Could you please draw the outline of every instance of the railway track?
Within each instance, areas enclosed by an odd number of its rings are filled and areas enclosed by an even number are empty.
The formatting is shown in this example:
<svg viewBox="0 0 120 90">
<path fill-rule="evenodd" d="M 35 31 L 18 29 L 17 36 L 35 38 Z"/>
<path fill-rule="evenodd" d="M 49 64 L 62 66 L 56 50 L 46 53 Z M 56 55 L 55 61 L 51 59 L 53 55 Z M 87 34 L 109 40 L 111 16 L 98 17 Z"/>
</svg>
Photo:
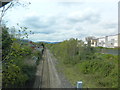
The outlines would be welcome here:
<svg viewBox="0 0 120 90">
<path fill-rule="evenodd" d="M 44 88 L 62 88 L 63 87 L 63 83 L 61 83 L 61 80 L 59 76 L 55 66 L 54 59 L 50 53 L 49 50 L 46 49 L 44 52 L 43 56 L 43 60 L 40 61 L 40 63 L 37 68 L 36 79 L 34 84 L 34 88 L 41 88 L 39 89 Z"/>
<path fill-rule="evenodd" d="M 42 71 L 41 84 L 39 88 L 50 88 L 50 79 L 49 70 L 49 66 L 47 57 L 47 53 L 44 53 L 44 57 L 43 62 Z"/>
<path fill-rule="evenodd" d="M 37 68 L 36 77 L 35 82 L 33 88 L 50 88 L 50 81 L 49 70 L 49 66 L 47 58 L 47 54 L 45 52 L 47 51 L 44 51 L 43 58 L 40 62 L 40 63 Z"/>
</svg>

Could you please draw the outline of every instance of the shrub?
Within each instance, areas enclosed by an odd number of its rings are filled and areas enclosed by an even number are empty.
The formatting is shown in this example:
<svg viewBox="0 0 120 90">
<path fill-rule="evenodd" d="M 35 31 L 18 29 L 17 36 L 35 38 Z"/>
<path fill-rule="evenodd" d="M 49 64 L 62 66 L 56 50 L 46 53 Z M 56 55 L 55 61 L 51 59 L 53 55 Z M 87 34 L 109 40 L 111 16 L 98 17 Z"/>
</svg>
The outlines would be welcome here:
<svg viewBox="0 0 120 90">
<path fill-rule="evenodd" d="M 20 67 L 16 65 L 11 63 L 7 63 L 6 65 L 3 65 L 3 78 L 2 76 L 3 82 L 3 88 L 9 88 L 20 87 L 24 86 L 26 81 L 28 80 L 28 76 L 21 71 Z"/>
<path fill-rule="evenodd" d="M 8 54 L 9 53 L 11 48 L 10 48 L 13 42 L 8 32 L 8 28 L 4 27 L 3 29 L 2 27 L 2 60 L 4 60 L 4 59 Z"/>
<path fill-rule="evenodd" d="M 36 70 L 36 66 L 24 65 L 22 68 L 23 73 L 25 73 L 28 77 L 29 79 L 27 80 L 33 80 L 35 76 Z"/>
<path fill-rule="evenodd" d="M 107 54 L 96 53 L 99 52 L 96 50 L 103 48 L 101 47 L 93 48 L 93 47 L 81 45 L 76 44 L 77 40 L 71 39 L 72 40 L 67 40 L 63 42 L 58 44 L 54 44 L 49 47 L 51 51 L 59 61 L 60 59 L 61 63 L 65 65 L 65 68 L 69 68 L 68 65 L 71 68 L 75 66 L 75 71 L 73 72 L 81 75 L 81 74 L 86 78 L 88 76 L 93 78 L 90 80 L 93 80 L 97 86 L 95 87 L 107 87 L 109 88 L 118 87 L 118 80 L 117 82 L 118 76 L 118 66 L 117 68 L 118 62 L 118 57 L 113 55 Z M 73 74 L 72 72 L 71 74 Z M 70 78 L 72 78 L 71 76 Z"/>
</svg>

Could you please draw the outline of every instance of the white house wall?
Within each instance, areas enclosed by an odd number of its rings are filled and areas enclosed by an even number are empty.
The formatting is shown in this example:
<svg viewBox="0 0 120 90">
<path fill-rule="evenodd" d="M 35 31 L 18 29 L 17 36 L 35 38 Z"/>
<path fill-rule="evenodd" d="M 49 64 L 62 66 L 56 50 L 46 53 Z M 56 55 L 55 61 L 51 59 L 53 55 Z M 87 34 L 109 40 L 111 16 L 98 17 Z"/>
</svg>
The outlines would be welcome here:
<svg viewBox="0 0 120 90">
<path fill-rule="evenodd" d="M 107 36 L 100 38 L 98 38 L 97 42 L 97 46 L 100 47 L 106 47 L 111 48 L 120 47 L 120 42 L 117 41 L 120 39 L 120 34 L 116 34 L 116 35 Z M 94 41 L 94 46 L 92 43 L 91 46 L 95 47 L 96 46 L 95 43 Z M 119 36 L 118 37 L 118 35 L 119 35 Z M 118 38 L 119 38 L 119 39 L 118 40 Z"/>
<path fill-rule="evenodd" d="M 118 35 L 113 35 L 115 36 L 108 36 L 108 47 L 113 48 L 118 46 Z"/>
<path fill-rule="evenodd" d="M 105 37 L 101 38 L 100 39 L 99 37 L 97 46 L 104 47 L 105 47 Z"/>
</svg>

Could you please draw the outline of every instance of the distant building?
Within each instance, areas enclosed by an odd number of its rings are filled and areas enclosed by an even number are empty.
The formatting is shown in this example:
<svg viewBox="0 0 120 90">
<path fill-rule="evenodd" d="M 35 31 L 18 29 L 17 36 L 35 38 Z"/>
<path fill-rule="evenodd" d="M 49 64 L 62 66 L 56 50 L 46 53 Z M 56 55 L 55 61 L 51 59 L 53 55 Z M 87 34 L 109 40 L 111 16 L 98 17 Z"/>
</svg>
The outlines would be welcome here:
<svg viewBox="0 0 120 90">
<path fill-rule="evenodd" d="M 111 48 L 119 47 L 118 46 L 118 33 L 117 35 L 113 35 L 106 37 L 107 39 L 106 43 L 106 47 Z"/>
<path fill-rule="evenodd" d="M 91 46 L 94 47 L 104 47 L 111 48 L 120 47 L 120 41 L 119 43 L 120 37 L 120 32 L 119 34 L 113 35 L 111 35 L 103 37 L 92 39 L 91 40 Z"/>
<path fill-rule="evenodd" d="M 100 37 L 102 38 L 98 38 L 97 41 L 97 46 L 102 47 L 106 47 L 106 37 Z"/>
<path fill-rule="evenodd" d="M 97 43 L 98 39 L 92 39 L 91 42 L 91 46 L 93 47 L 97 47 Z"/>
</svg>

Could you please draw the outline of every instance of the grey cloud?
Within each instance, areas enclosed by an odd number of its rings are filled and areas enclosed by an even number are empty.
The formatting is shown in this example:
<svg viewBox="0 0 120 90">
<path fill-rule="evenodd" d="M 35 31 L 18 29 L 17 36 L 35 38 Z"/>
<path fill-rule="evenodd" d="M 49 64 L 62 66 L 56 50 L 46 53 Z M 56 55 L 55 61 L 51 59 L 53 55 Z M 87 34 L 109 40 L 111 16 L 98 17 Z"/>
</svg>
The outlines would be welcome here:
<svg viewBox="0 0 120 90">
<path fill-rule="evenodd" d="M 82 2 L 59 2 L 58 5 L 66 7 L 77 6 L 82 5 L 80 4 L 85 4 Z"/>
<path fill-rule="evenodd" d="M 117 28 L 117 23 L 112 23 L 108 24 L 105 24 L 104 23 L 103 28 L 108 29 L 113 29 Z"/>
<path fill-rule="evenodd" d="M 50 28 L 45 28 L 47 29 L 39 29 L 33 32 L 36 34 L 40 33 L 43 34 L 49 34 L 57 32 L 55 30 Z"/>
<path fill-rule="evenodd" d="M 32 29 L 30 30 L 34 32 L 34 33 L 38 33 L 49 34 L 56 32 L 55 28 L 53 27 L 55 27 L 57 23 L 56 22 L 57 17 L 45 17 L 39 16 L 41 17 L 37 16 L 30 16 L 32 17 L 28 17 L 22 22 L 30 28 L 28 29 Z"/>
<path fill-rule="evenodd" d="M 71 23 L 87 22 L 92 23 L 94 23 L 92 24 L 100 22 L 100 15 L 92 13 L 91 14 L 85 15 L 81 17 L 77 16 L 78 17 L 68 18 L 68 21 Z"/>
<path fill-rule="evenodd" d="M 81 17 L 77 17 L 73 16 L 74 17 L 69 17 L 65 16 L 63 17 L 60 15 L 59 15 L 55 17 L 56 16 L 45 17 L 39 16 L 41 17 L 36 16 L 32 16 L 25 19 L 24 22 L 27 26 L 28 24 L 28 28 L 29 26 L 35 34 L 41 34 L 50 35 L 56 33 L 60 33 L 64 32 L 68 33 L 66 31 L 70 30 L 74 30 L 82 32 L 79 34 L 84 34 L 80 36 L 77 37 L 81 37 L 80 38 L 84 36 L 86 36 L 86 34 L 82 31 L 84 31 L 83 26 L 84 28 L 83 24 L 81 24 L 77 22 L 79 22 L 83 23 L 83 22 L 87 21 L 88 25 L 89 23 L 93 23 L 94 26 L 94 23 L 99 21 L 99 15 L 97 14 L 92 13 L 88 13 L 88 14 Z M 76 23 L 77 23 L 79 24 L 73 24 Z M 62 35 L 59 36 L 63 37 Z M 74 35 L 73 35 L 74 37 L 76 36 Z"/>
<path fill-rule="evenodd" d="M 31 16 L 33 17 L 29 17 L 24 20 L 24 22 L 30 29 L 31 27 L 33 32 L 34 30 L 34 33 L 41 33 L 48 34 L 58 32 L 61 30 L 68 30 L 72 28 L 72 26 L 66 23 L 65 23 L 67 19 L 62 17 L 63 16 L 55 16 L 47 17 L 43 17 Z"/>
<path fill-rule="evenodd" d="M 84 30 L 83 27 L 79 26 L 79 27 L 74 28 L 77 30 Z"/>
<path fill-rule="evenodd" d="M 88 16 L 84 17 L 83 22 L 84 20 L 89 22 L 92 23 L 98 23 L 100 20 L 100 15 L 96 14 L 89 14 L 91 15 L 86 15 Z"/>
<path fill-rule="evenodd" d="M 47 28 L 53 25 L 54 25 L 55 22 L 53 18 L 53 20 L 50 19 L 49 21 L 49 19 L 46 21 L 43 20 L 44 17 L 32 16 L 27 18 L 23 21 L 23 22 L 31 28 L 38 29 L 42 28 L 43 29 Z M 45 19 L 46 19 L 46 18 L 45 17 Z"/>
</svg>

